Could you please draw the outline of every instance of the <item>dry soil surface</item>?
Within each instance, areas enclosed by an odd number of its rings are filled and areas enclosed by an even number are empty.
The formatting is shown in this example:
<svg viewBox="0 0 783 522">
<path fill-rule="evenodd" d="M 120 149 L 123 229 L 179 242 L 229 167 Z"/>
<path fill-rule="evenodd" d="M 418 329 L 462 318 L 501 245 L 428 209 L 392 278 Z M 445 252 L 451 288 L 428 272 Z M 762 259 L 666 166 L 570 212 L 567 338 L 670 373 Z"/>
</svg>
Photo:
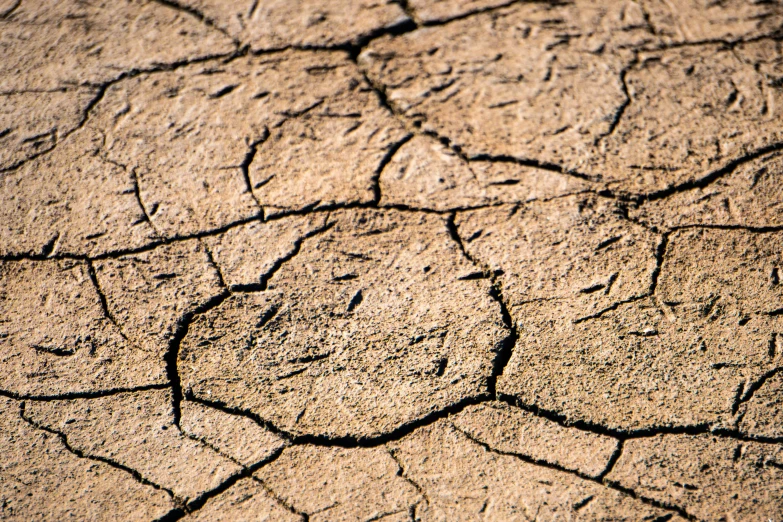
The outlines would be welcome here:
<svg viewBox="0 0 783 522">
<path fill-rule="evenodd" d="M 581 520 L 779 522 L 783 519 L 783 5 L 780 0 L 564 0 L 0 0 L 0 520 L 327 521 Z"/>
</svg>

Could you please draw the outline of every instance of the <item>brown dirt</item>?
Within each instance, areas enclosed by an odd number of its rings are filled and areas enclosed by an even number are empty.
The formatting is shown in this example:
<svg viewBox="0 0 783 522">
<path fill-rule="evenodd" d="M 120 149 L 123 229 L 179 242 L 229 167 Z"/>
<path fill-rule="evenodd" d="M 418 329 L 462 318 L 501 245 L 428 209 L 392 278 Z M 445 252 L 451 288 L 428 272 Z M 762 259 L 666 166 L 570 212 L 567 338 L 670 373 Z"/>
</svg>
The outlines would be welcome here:
<svg viewBox="0 0 783 522">
<path fill-rule="evenodd" d="M 0 435 L 0 520 L 321 521 L 531 520 L 780 521 L 783 517 L 783 6 L 779 1 L 577 0 L 570 2 L 495 0 L 283 0 L 231 2 L 219 0 L 0 0 Z"/>
</svg>

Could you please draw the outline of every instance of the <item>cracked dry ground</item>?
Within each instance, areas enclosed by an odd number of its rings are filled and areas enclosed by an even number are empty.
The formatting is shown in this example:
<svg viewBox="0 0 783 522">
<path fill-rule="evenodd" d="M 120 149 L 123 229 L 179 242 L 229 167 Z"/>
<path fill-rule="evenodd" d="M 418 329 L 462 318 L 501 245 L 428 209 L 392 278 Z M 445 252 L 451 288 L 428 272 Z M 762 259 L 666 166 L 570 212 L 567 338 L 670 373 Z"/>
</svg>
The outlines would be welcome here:
<svg viewBox="0 0 783 522">
<path fill-rule="evenodd" d="M 783 4 L 778 1 L 575 0 L 567 2 L 488 0 L 0 0 L 0 519 L 197 521 L 484 520 L 782 521 L 783 508 Z"/>
</svg>

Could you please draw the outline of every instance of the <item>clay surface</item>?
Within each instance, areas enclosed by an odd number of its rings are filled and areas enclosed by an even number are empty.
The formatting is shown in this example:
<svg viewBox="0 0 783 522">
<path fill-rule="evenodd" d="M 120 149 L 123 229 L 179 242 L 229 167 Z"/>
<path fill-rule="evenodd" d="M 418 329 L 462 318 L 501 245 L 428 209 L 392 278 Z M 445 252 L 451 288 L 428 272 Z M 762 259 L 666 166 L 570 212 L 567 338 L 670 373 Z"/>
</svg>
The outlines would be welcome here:
<svg viewBox="0 0 783 522">
<path fill-rule="evenodd" d="M 339 520 L 370 520 L 399 513 L 407 514 L 409 507 L 416 505 L 422 498 L 416 487 L 400 475 L 399 465 L 385 448 L 350 449 L 303 446 L 286 450 L 278 460 L 259 471 L 255 475 L 296 512 L 309 515 L 309 519 L 316 521 Z"/>
<path fill-rule="evenodd" d="M 702 520 L 737 519 L 760 516 L 775 517 L 781 513 L 781 490 L 783 486 L 782 453 L 780 445 L 724 440 L 705 434 L 696 436 L 680 435 L 660 435 L 628 441 L 623 454 L 608 479 L 657 499 L 672 499 Z M 731 484 L 738 479 L 749 487 L 739 490 L 732 489 Z"/>
<path fill-rule="evenodd" d="M 261 2 L 250 0 L 235 2 L 224 2 L 220 0 L 183 0 L 182 5 L 195 10 L 213 25 L 238 40 L 248 44 L 255 50 L 279 49 L 291 46 L 313 47 L 333 47 L 355 43 L 372 35 L 404 24 L 409 19 L 398 4 L 388 0 L 293 0 L 276 0 Z"/>
<path fill-rule="evenodd" d="M 165 492 L 148 485 L 138 483 L 131 475 L 106 463 L 75 455 L 66 440 L 56 434 L 38 429 L 25 418 L 25 412 L 15 400 L 1 399 L 0 406 L 0 448 L 4 457 L 0 466 L 0 514 L 6 520 L 19 520 L 32 518 L 44 520 L 86 519 L 97 520 L 133 519 L 150 520 L 165 515 L 175 504 Z"/>
<path fill-rule="evenodd" d="M 523 456 L 538 462 L 552 462 L 566 469 L 578 472 L 591 477 L 598 477 L 603 473 L 617 448 L 618 441 L 612 438 L 574 428 L 564 427 L 552 421 L 523 410 L 502 403 L 490 404 L 470 406 L 452 418 L 454 426 L 471 437 L 500 451 Z"/>
<path fill-rule="evenodd" d="M 165 369 L 162 358 L 127 338 L 102 307 L 101 297 L 90 274 L 91 266 L 79 261 L 21 261 L 4 261 L 0 267 L 3 285 L 0 294 L 0 314 L 2 327 L 0 360 L 5 371 L 0 374 L 3 391 L 20 396 L 51 396 L 162 384 L 166 382 Z"/>
<path fill-rule="evenodd" d="M 330 228 L 303 243 L 298 253 L 270 278 L 266 291 L 236 294 L 195 319 L 183 341 L 178 362 L 184 387 L 200 398 L 247 410 L 289 432 L 336 436 L 374 437 L 459 401 L 486 393 L 492 366 L 508 332 L 501 321 L 498 303 L 491 298 L 488 281 L 470 276 L 480 269 L 463 257 L 440 217 L 396 212 L 338 212 L 330 216 Z"/>
<path fill-rule="evenodd" d="M 783 515 L 783 5 L 780 1 L 540 0 L 0 0 L 0 520 L 247 521 L 646 520 L 650 522 L 779 521 Z"/>
<path fill-rule="evenodd" d="M 25 413 L 32 423 L 62 435 L 71 447 L 85 455 L 108 460 L 121 466 L 136 470 L 142 479 L 166 489 L 176 497 L 187 502 L 216 487 L 239 470 L 239 466 L 213 452 L 207 446 L 184 435 L 173 422 L 170 392 L 154 390 L 147 392 L 131 393 L 102 398 L 28 403 Z"/>
</svg>

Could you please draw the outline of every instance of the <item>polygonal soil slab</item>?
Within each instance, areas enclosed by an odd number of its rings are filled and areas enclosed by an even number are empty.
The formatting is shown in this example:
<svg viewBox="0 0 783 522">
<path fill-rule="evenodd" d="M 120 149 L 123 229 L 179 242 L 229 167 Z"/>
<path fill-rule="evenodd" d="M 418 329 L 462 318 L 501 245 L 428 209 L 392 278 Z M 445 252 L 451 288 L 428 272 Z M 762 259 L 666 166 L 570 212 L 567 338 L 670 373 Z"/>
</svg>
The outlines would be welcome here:
<svg viewBox="0 0 783 522">
<path fill-rule="evenodd" d="M 154 1 L 136 0 L 81 2 L 77 0 L 40 1 L 20 2 L 6 15 L 0 17 L 0 53 L 5 57 L 0 64 L 0 142 L 3 146 L 0 155 L 0 170 L 15 166 L 54 146 L 57 141 L 73 130 L 85 118 L 88 107 L 98 98 L 95 86 L 114 79 L 131 70 L 157 68 L 160 64 L 180 62 L 229 52 L 234 48 L 229 38 L 205 26 L 195 17 Z M 76 86 L 90 84 L 82 88 Z"/>
<path fill-rule="evenodd" d="M 300 513 L 309 513 L 309 520 L 316 522 L 359 520 L 378 520 L 385 516 L 401 513 L 407 515 L 410 508 L 421 501 L 422 497 L 415 487 L 402 476 L 398 465 L 385 448 L 330 448 L 314 446 L 300 446 L 285 450 L 281 457 L 255 474 L 275 495 Z"/>
<path fill-rule="evenodd" d="M 646 193 L 665 190 L 677 185 L 702 180 L 736 163 L 765 151 L 779 149 L 783 137 L 778 124 L 783 94 L 759 68 L 758 59 L 742 46 L 735 52 L 720 45 L 706 45 L 695 47 L 684 47 L 662 52 L 640 53 L 637 63 L 630 68 L 624 77 L 629 96 L 629 102 L 611 135 L 607 136 L 590 161 L 591 169 L 606 171 L 606 179 L 611 187 L 627 192 Z"/>
<path fill-rule="evenodd" d="M 680 0 L 676 3 L 666 0 L 645 0 L 641 3 L 645 10 L 648 22 L 666 45 L 724 40 L 731 42 L 776 34 L 783 26 L 783 7 L 777 2 L 747 2 L 740 0 L 733 0 L 717 2 L 706 2 L 699 0 Z"/>
<path fill-rule="evenodd" d="M 627 441 L 620 458 L 607 479 L 624 487 L 631 488 L 639 494 L 661 502 L 673 502 L 700 520 L 760 520 L 773 519 L 783 511 L 783 445 L 733 440 L 705 434 L 699 435 L 664 434 Z"/>
<path fill-rule="evenodd" d="M 526 205 L 502 206 L 461 213 L 454 219 L 468 255 L 495 273 L 502 284 L 503 295 L 515 319 L 524 324 L 528 319 L 517 312 L 518 308 L 531 302 L 548 301 L 570 320 L 595 314 L 619 302 L 644 295 L 650 288 L 656 265 L 655 254 L 660 238 L 646 229 L 623 218 L 622 211 L 614 201 L 592 196 L 570 196 L 546 202 L 536 202 Z"/>
<path fill-rule="evenodd" d="M 91 278 L 89 264 L 73 261 L 16 261 L 0 263 L 0 363 L 5 371 L 0 372 L 0 388 L 13 394 L 44 396 L 96 392 L 104 390 L 160 384 L 166 380 L 163 358 L 126 338 L 116 324 L 112 322 L 103 309 L 100 296 Z"/>
<path fill-rule="evenodd" d="M 258 216 L 265 207 L 267 215 L 316 206 L 372 202 L 376 173 L 389 149 L 406 134 L 398 121 L 385 109 L 344 52 L 285 52 L 255 57 L 238 58 L 228 63 L 190 66 L 169 72 L 143 75 L 109 88 L 90 123 L 105 132 L 105 154 L 110 160 L 126 167 L 138 178 L 139 200 L 154 227 L 164 236 L 173 237 L 217 229 Z"/>
<path fill-rule="evenodd" d="M 203 400 L 219 402 L 248 411 L 288 431 L 332 437 L 371 437 L 386 433 L 444 407 L 486 393 L 494 358 L 508 333 L 503 325 L 499 307 L 489 294 L 489 282 L 474 277 L 478 269 L 463 257 L 440 217 L 399 212 L 357 211 L 332 214 L 333 228 L 304 242 L 297 256 L 285 263 L 269 281 L 268 291 L 234 295 L 205 314 L 197 316 L 182 343 L 178 365 L 184 390 Z"/>
<path fill-rule="evenodd" d="M 563 314 L 568 303 L 535 302 L 519 308 L 517 320 L 522 323 L 514 353 L 498 383 L 498 392 L 516 396 L 524 403 L 557 412 L 571 421 L 577 420 L 630 431 L 662 427 L 705 425 L 731 425 L 738 408 L 767 372 L 781 365 L 781 354 L 771 349 L 782 326 L 783 290 L 773 277 L 781 263 L 781 233 L 751 233 L 746 231 L 693 229 L 675 232 L 670 239 L 654 296 L 621 304 L 596 317 L 573 321 Z"/>
<path fill-rule="evenodd" d="M 101 154 L 102 134 L 91 129 L 82 129 L 67 137 L 51 152 L 26 163 L 17 170 L 0 175 L 0 255 L 65 255 L 94 256 L 116 251 L 138 248 L 156 240 L 159 236 L 151 225 L 137 199 L 137 184 L 133 174 L 120 166 L 106 161 Z"/>
<path fill-rule="evenodd" d="M 777 124 L 782 92 L 760 66 L 758 52 L 749 53 L 742 45 L 736 51 L 716 44 L 634 54 L 627 49 L 649 47 L 656 42 L 638 7 L 624 18 L 588 2 L 555 5 L 527 4 L 372 42 L 359 58 L 371 78 L 385 88 L 390 103 L 421 128 L 447 138 L 470 157 L 514 158 L 578 172 L 622 192 L 649 194 L 703 178 L 757 152 L 779 148 L 782 137 Z M 768 63 L 777 51 L 774 42 L 766 42 Z"/>
<path fill-rule="evenodd" d="M 102 459 L 136 472 L 142 479 L 171 492 L 180 502 L 188 502 L 217 487 L 241 470 L 240 466 L 215 452 L 207 446 L 184 435 L 174 423 L 171 393 L 167 390 L 151 390 L 142 392 L 121 394 L 97 398 L 28 403 L 25 411 L 26 419 L 46 429 L 63 435 L 74 450 L 93 458 Z"/>
<path fill-rule="evenodd" d="M 84 113 L 96 94 L 93 88 L 63 88 L 50 91 L 15 91 L 4 93 L 0 92 L 0 171 L 14 168 L 32 158 L 48 151 L 78 126 L 84 117 Z"/>
<path fill-rule="evenodd" d="M 160 518 L 175 507 L 173 499 L 163 491 L 141 483 L 129 473 L 115 468 L 106 463 L 80 457 L 73 453 L 61 437 L 37 428 L 25 420 L 18 402 L 4 398 L 0 400 L 0 473 L 0 517 L 4 520 L 86 520 L 105 521 L 119 520 L 148 520 Z"/>
<path fill-rule="evenodd" d="M 555 520 L 566 519 L 611 520 L 626 519 L 641 520 L 659 517 L 679 521 L 683 520 L 672 513 L 646 504 L 637 499 L 571 473 L 534 465 L 513 456 L 494 452 L 476 443 L 446 420 L 420 429 L 399 441 L 389 445 L 407 478 L 420 487 L 426 500 L 416 507 L 416 520 L 501 520 L 534 519 Z"/>
<path fill-rule="evenodd" d="M 217 0 L 182 0 L 182 5 L 198 10 L 206 19 L 225 32 L 255 50 L 281 49 L 293 46 L 304 47 L 334 47 L 355 43 L 371 35 L 404 23 L 409 20 L 398 3 L 386 0 L 278 0 L 231 2 Z"/>
</svg>

